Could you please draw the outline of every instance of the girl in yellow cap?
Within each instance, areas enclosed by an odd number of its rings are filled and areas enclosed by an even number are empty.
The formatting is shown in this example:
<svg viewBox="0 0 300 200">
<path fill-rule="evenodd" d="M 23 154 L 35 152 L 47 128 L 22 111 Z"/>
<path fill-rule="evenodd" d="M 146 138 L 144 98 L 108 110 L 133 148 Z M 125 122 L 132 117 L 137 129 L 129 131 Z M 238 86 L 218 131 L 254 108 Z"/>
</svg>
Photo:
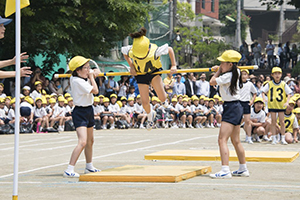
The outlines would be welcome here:
<svg viewBox="0 0 300 200">
<path fill-rule="evenodd" d="M 224 102 L 224 108 L 221 125 L 219 132 L 219 136 L 218 141 L 221 159 L 222 167 L 221 171 L 210 175 L 211 178 L 231 178 L 233 174 L 235 176 L 249 176 L 249 172 L 247 168 L 244 149 L 240 141 L 240 125 L 243 115 L 243 108 L 240 103 L 240 89 L 242 86 L 242 82 L 240 72 L 238 68 L 237 69 L 237 64 L 240 60 L 242 56 L 239 52 L 232 50 L 227 50 L 221 56 L 217 58 L 221 62 L 220 66 L 215 66 L 211 69 L 216 72 L 210 81 L 210 85 L 219 85 L 219 92 Z M 229 138 L 231 138 L 232 143 L 235 148 L 239 161 L 240 165 L 238 170 L 232 172 L 232 175 L 229 168 L 229 151 L 227 143 Z"/>
<path fill-rule="evenodd" d="M 176 73 L 177 69 L 173 49 L 166 44 L 160 47 L 155 44 L 149 42 L 151 41 L 146 37 L 146 32 L 147 32 L 145 28 L 141 28 L 139 32 L 131 33 L 130 35 L 133 39 L 133 45 L 131 46 L 122 47 L 122 52 L 124 56 L 130 67 L 130 71 L 132 75 L 134 75 L 137 81 L 144 109 L 146 111 L 148 119 L 147 129 L 151 130 L 154 125 L 153 121 L 155 117 L 156 113 L 152 110 L 150 106 L 149 95 L 149 85 L 151 84 L 155 90 L 157 94 L 159 99 L 163 102 L 166 100 L 167 96 L 166 92 L 165 92 L 162 80 L 160 76 L 152 73 L 162 70 L 162 65 L 160 61 L 160 56 L 163 55 L 169 54 L 171 62 L 171 66 L 170 71 L 171 74 Z M 146 73 L 143 75 L 137 75 L 137 72 L 142 73 Z"/>
<path fill-rule="evenodd" d="M 81 56 L 75 56 L 70 60 L 69 64 L 69 68 L 72 72 L 72 75 L 70 79 L 70 83 L 72 91 L 73 102 L 75 106 L 72 112 L 72 118 L 76 131 L 78 139 L 78 143 L 72 153 L 68 167 L 63 174 L 64 177 L 77 178 L 80 176 L 74 170 L 75 165 L 82 151 L 85 150 L 86 165 L 84 173 L 96 172 L 101 171 L 93 166 L 92 160 L 93 148 L 94 136 L 93 132 L 95 123 L 94 120 L 94 112 L 92 107 L 94 99 L 93 94 L 96 95 L 99 91 L 95 79 L 101 71 L 98 69 L 91 70 L 89 63 L 90 59 L 85 58 Z"/>
<path fill-rule="evenodd" d="M 281 81 L 282 73 L 282 72 L 281 68 L 277 67 L 273 67 L 272 70 L 271 76 L 273 77 L 273 80 L 267 82 L 262 89 L 263 95 L 262 95 L 265 102 L 265 95 L 267 95 L 268 99 L 268 110 L 271 116 L 271 120 L 270 131 L 272 134 L 272 144 L 277 144 L 276 131 L 277 115 L 275 114 L 278 114 L 279 121 L 280 125 L 281 141 L 282 144 L 286 145 L 287 143 L 285 140 L 285 130 L 284 113 L 285 109 L 287 106 L 291 96 L 292 92 L 292 91 L 287 84 L 283 81 Z"/>
</svg>

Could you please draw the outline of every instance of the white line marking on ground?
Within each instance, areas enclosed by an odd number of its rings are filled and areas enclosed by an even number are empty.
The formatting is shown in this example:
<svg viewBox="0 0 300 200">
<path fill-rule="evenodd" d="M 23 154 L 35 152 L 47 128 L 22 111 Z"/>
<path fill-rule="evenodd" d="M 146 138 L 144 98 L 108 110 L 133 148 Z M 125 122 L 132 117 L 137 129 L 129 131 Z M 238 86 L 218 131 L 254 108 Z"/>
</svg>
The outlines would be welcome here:
<svg viewBox="0 0 300 200">
<path fill-rule="evenodd" d="M 153 145 L 145 147 L 137 148 L 129 150 L 122 151 L 104 155 L 93 157 L 93 160 L 100 158 L 106 157 L 123 154 L 137 151 L 141 150 L 150 149 L 150 148 L 163 146 L 172 145 L 184 142 L 200 139 L 208 138 L 212 137 L 216 137 L 216 133 L 215 135 L 211 135 L 202 137 L 197 137 L 181 140 L 180 140 L 173 142 L 159 144 L 157 145 Z M 45 166 L 37 168 L 19 172 L 19 174 L 24 174 L 39 170 L 46 169 L 60 166 L 69 164 L 67 163 L 69 162 L 65 162 L 63 163 L 57 164 Z M 5 175 L 1 176 L 0 175 L 0 179 L 8 177 L 13 176 L 13 173 Z M 80 159 L 82 160 L 78 160 L 77 163 L 79 162 L 83 162 L 86 160 L 84 159 Z"/>
</svg>

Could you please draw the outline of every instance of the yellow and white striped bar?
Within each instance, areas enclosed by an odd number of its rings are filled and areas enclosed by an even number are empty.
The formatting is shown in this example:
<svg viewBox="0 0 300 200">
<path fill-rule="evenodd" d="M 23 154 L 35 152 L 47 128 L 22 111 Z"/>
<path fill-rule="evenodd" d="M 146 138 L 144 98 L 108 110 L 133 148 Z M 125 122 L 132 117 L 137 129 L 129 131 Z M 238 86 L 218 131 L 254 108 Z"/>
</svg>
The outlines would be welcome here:
<svg viewBox="0 0 300 200">
<path fill-rule="evenodd" d="M 212 68 L 192 68 L 190 69 L 181 69 L 177 70 L 177 73 L 183 73 L 200 72 L 209 72 L 213 71 Z M 103 73 L 99 73 L 98 77 L 105 76 L 129 76 L 132 74 L 129 72 L 105 72 Z M 252 66 L 238 66 L 239 69 L 243 69 L 254 70 L 258 69 L 258 66 L 256 65 Z M 71 77 L 71 74 L 55 74 L 54 78 L 67 78 Z M 158 72 L 152 73 L 155 74 L 165 74 L 170 73 L 170 70 L 163 70 Z M 142 75 L 146 73 L 144 73 L 137 73 L 137 75 Z"/>
</svg>

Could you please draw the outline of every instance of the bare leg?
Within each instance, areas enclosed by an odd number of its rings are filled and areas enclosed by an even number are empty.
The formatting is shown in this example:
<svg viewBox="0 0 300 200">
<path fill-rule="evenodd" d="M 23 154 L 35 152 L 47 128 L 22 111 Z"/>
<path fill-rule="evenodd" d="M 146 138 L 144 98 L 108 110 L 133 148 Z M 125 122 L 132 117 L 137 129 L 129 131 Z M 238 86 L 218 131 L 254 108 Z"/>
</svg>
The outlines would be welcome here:
<svg viewBox="0 0 300 200">
<path fill-rule="evenodd" d="M 75 129 L 77 130 L 76 131 L 78 139 L 78 143 L 74 150 L 73 150 L 70 161 L 69 165 L 75 166 L 76 163 L 82 151 L 86 146 L 87 142 L 87 127 L 79 127 Z"/>
<path fill-rule="evenodd" d="M 86 163 L 91 163 L 92 161 L 93 145 L 94 142 L 93 127 L 89 127 L 91 128 L 87 128 L 87 140 L 86 145 L 84 150 L 86 161 Z"/>
</svg>

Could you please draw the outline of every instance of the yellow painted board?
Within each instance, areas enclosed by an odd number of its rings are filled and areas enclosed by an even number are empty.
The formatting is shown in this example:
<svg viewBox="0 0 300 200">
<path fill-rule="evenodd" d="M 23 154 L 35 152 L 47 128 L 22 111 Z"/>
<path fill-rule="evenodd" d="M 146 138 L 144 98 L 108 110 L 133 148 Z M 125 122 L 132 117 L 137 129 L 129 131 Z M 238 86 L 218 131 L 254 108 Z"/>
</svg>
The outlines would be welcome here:
<svg viewBox="0 0 300 200">
<path fill-rule="evenodd" d="M 218 150 L 166 150 L 158 152 L 152 153 L 144 156 L 146 160 L 191 160 L 212 161 L 217 161 L 221 160 L 220 155 Z M 245 151 L 246 161 L 251 162 L 292 162 L 299 156 L 299 152 L 279 151 Z M 236 155 L 235 151 L 230 151 L 230 161 L 238 161 L 237 155 Z"/>
<path fill-rule="evenodd" d="M 98 182 L 178 182 L 194 177 L 198 175 L 205 174 L 211 172 L 211 166 L 162 166 L 140 165 L 125 165 L 125 166 L 104 170 L 100 172 L 85 174 L 80 176 L 79 181 Z"/>
</svg>

